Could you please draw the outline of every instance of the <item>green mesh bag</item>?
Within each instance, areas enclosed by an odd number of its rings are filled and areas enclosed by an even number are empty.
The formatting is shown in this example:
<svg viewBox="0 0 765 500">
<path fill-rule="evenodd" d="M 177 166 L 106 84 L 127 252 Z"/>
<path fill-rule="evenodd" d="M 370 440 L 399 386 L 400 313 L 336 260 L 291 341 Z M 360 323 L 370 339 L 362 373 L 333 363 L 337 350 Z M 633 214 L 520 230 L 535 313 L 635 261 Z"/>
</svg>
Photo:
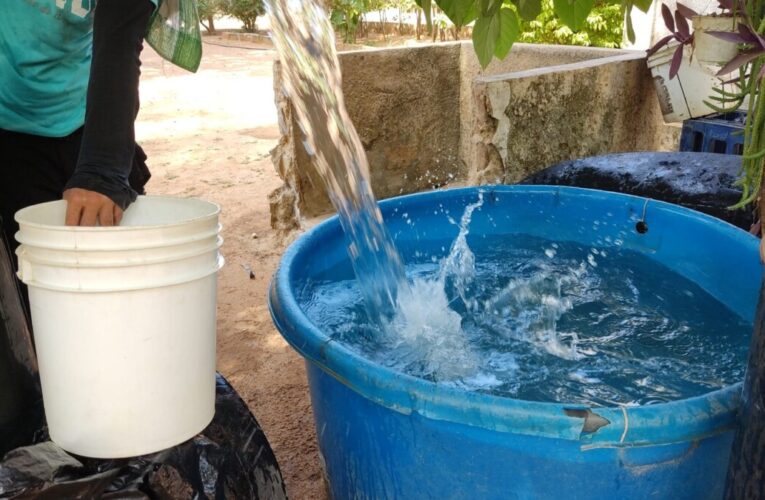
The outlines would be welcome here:
<svg viewBox="0 0 765 500">
<path fill-rule="evenodd" d="M 200 64 L 202 53 L 202 41 L 199 27 L 200 23 L 195 0 L 160 0 L 159 5 L 150 20 L 147 34 L 145 38 L 149 45 L 157 51 L 160 56 L 178 66 L 192 72 L 196 72 Z"/>
</svg>

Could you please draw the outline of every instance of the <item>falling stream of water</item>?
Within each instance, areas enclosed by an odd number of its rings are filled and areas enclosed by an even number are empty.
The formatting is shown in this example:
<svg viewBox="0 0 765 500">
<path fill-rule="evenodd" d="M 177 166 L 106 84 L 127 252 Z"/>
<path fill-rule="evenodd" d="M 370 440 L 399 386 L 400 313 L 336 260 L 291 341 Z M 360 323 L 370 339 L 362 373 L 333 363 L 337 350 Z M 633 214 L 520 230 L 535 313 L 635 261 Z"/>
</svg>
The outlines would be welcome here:
<svg viewBox="0 0 765 500">
<path fill-rule="evenodd" d="M 323 9 L 313 0 L 268 0 L 267 7 L 271 22 L 273 42 L 279 54 L 286 89 L 292 100 L 299 124 L 304 134 L 306 148 L 313 158 L 323 180 L 349 242 L 349 254 L 370 314 L 383 321 L 390 320 L 394 315 L 398 295 L 408 289 L 402 261 L 384 224 L 371 187 L 368 163 L 362 144 L 345 108 L 340 69 L 335 47 L 334 31 Z"/>
</svg>

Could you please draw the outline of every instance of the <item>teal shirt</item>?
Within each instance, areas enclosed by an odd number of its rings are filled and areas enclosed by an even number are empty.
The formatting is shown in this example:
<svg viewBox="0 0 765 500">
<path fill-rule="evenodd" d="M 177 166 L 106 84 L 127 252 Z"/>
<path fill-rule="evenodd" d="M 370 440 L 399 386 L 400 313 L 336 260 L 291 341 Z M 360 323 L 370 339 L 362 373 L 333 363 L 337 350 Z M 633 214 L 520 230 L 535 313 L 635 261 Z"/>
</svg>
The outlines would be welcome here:
<svg viewBox="0 0 765 500">
<path fill-rule="evenodd" d="M 97 0 L 0 0 L 0 129 L 49 137 L 65 137 L 83 125 L 92 51 L 93 16 Z M 151 0 L 156 5 L 158 0 Z"/>
<path fill-rule="evenodd" d="M 94 0 L 0 0 L 0 128 L 18 132 L 51 137 L 64 137 L 84 124 L 85 105 L 91 59 Z"/>
</svg>

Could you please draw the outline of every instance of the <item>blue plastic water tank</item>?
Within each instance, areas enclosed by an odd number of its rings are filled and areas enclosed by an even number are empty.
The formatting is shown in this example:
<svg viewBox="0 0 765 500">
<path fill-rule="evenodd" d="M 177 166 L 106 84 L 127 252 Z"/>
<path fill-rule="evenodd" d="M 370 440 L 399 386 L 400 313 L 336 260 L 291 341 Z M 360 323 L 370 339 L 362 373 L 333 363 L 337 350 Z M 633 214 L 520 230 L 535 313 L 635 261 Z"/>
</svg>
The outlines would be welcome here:
<svg viewBox="0 0 765 500">
<path fill-rule="evenodd" d="M 578 499 L 708 499 L 721 498 L 741 384 L 690 399 L 639 407 L 590 408 L 574 404 L 525 401 L 461 391 L 395 372 L 371 362 L 330 338 L 307 319 L 293 293 L 310 278 L 347 260 L 346 241 L 336 218 L 332 218 L 305 234 L 288 249 L 273 280 L 270 297 L 271 315 L 285 339 L 305 357 L 318 439 L 331 495 L 336 499 Z M 484 206 L 474 214 L 470 229 L 472 237 L 523 234 L 602 247 L 606 236 L 623 238 L 623 248 L 640 252 L 695 282 L 745 319 L 753 318 L 762 273 L 755 237 L 722 221 L 673 205 L 620 194 L 556 186 L 484 186 Z M 436 207 L 442 206 L 455 215 L 477 199 L 479 187 L 431 192 L 382 201 L 382 213 L 405 260 L 408 256 L 455 238 L 458 229 Z M 599 224 L 594 232 L 593 221 L 610 212 L 612 224 Z M 635 227 L 643 219 L 649 231 L 641 233 Z M 409 225 L 400 215 L 405 212 L 415 224 Z"/>
</svg>

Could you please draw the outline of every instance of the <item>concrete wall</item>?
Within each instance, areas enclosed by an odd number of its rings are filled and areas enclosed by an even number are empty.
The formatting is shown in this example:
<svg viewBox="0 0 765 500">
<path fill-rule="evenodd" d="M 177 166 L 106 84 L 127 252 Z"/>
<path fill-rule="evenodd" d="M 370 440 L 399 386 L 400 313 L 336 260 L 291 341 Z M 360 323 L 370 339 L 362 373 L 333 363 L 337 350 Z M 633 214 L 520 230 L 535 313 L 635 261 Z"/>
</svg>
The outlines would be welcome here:
<svg viewBox="0 0 765 500">
<path fill-rule="evenodd" d="M 471 184 L 500 182 L 514 183 L 539 170 L 562 161 L 615 152 L 651 150 L 673 150 L 676 146 L 676 134 L 663 123 L 651 78 L 646 67 L 643 53 L 622 53 L 617 55 L 569 64 L 476 78 L 473 83 L 474 114 L 473 131 L 473 158 L 468 180 Z"/>
<path fill-rule="evenodd" d="M 451 183 L 475 184 L 519 181 L 523 176 L 560 161 L 609 152 L 676 149 L 677 132 L 663 124 L 643 52 L 556 46 L 516 44 L 505 61 L 493 61 L 485 71 L 480 68 L 470 43 L 457 42 L 408 48 L 371 50 L 340 53 L 344 95 L 350 116 L 361 137 L 369 159 L 373 190 L 379 198 L 425 190 Z M 282 139 L 272 154 L 275 166 L 286 183 L 271 195 L 273 227 L 286 230 L 299 226 L 299 216 L 311 217 L 332 211 L 324 189 L 302 145 L 302 136 L 292 116 L 290 100 L 281 92 L 281 77 L 278 62 L 275 66 L 275 84 Z"/>
<path fill-rule="evenodd" d="M 494 135 L 495 127 L 488 123 L 487 109 L 483 94 L 476 95 L 474 90 L 477 83 L 488 77 L 495 77 L 501 79 L 509 78 L 512 74 L 542 68 L 555 68 L 565 65 L 575 64 L 585 61 L 618 55 L 623 55 L 625 51 L 607 49 L 566 46 L 539 45 L 518 43 L 514 45 L 509 56 L 503 61 L 493 60 L 486 69 L 482 69 L 473 51 L 472 45 L 466 43 L 461 46 L 461 68 L 460 112 L 461 116 L 460 149 L 461 159 L 465 165 L 466 179 L 468 184 L 504 182 L 504 164 L 499 164 L 497 155 L 483 146 L 486 142 L 486 134 Z M 520 135 L 517 140 L 524 141 L 525 135 Z"/>
<path fill-rule="evenodd" d="M 460 90 L 459 77 L 460 44 L 445 44 L 425 47 L 424 51 L 416 49 L 374 50 L 347 52 L 340 55 L 343 78 L 343 92 L 349 114 L 360 136 L 369 160 L 373 188 L 379 199 L 443 185 L 458 177 L 464 177 L 463 165 L 459 161 L 460 130 L 459 97 Z M 298 207 L 302 215 L 309 217 L 329 212 L 331 207 L 323 186 L 302 145 L 302 135 L 289 113 L 282 130 L 282 139 L 273 156 L 283 178 L 293 176 L 289 181 L 298 193 Z M 277 92 L 277 108 L 289 107 L 282 92 Z M 275 66 L 275 85 L 280 86 L 281 76 L 278 62 Z"/>
</svg>

